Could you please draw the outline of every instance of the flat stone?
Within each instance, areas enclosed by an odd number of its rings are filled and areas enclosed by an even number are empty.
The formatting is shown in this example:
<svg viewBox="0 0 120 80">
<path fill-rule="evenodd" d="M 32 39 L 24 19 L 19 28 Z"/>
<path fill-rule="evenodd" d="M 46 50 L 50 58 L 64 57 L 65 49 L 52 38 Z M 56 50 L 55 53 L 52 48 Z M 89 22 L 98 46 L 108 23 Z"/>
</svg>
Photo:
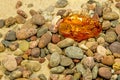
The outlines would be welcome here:
<svg viewBox="0 0 120 80">
<path fill-rule="evenodd" d="M 59 74 L 57 73 L 61 73 L 66 69 L 62 66 L 56 66 L 58 67 L 51 68 L 50 71 L 52 73 Z"/>
</svg>

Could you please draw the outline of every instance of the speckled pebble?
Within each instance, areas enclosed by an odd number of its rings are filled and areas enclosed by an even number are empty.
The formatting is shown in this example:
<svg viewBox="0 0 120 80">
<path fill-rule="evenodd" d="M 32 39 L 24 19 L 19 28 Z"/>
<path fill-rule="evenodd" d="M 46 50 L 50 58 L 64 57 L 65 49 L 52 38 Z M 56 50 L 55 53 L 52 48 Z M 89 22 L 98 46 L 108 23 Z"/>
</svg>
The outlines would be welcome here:
<svg viewBox="0 0 120 80">
<path fill-rule="evenodd" d="M 59 42 L 60 40 L 60 36 L 57 34 L 53 34 L 52 37 L 52 42 L 55 44 Z"/>
<path fill-rule="evenodd" d="M 31 41 L 29 42 L 30 48 L 34 48 L 37 47 L 38 43 L 38 41 Z"/>
<path fill-rule="evenodd" d="M 111 26 L 111 25 L 110 21 L 103 21 L 102 25 L 102 29 L 105 30 L 109 29 Z"/>
<path fill-rule="evenodd" d="M 13 42 L 15 43 L 11 43 L 9 46 L 9 48 L 13 51 L 17 50 L 17 49 L 19 45 L 17 42 Z"/>
<path fill-rule="evenodd" d="M 110 12 L 103 14 L 103 19 L 108 20 L 115 20 L 119 18 L 119 15 L 115 12 Z"/>
<path fill-rule="evenodd" d="M 13 41 L 16 40 L 16 32 L 12 30 L 8 31 L 5 37 L 5 40 Z"/>
<path fill-rule="evenodd" d="M 29 48 L 29 42 L 28 42 L 25 40 L 23 40 L 19 45 L 19 49 L 23 51 L 27 51 Z"/>
<path fill-rule="evenodd" d="M 51 68 L 50 71 L 52 73 L 57 74 L 61 73 L 66 69 L 62 66 L 56 66 L 58 67 Z"/>
</svg>

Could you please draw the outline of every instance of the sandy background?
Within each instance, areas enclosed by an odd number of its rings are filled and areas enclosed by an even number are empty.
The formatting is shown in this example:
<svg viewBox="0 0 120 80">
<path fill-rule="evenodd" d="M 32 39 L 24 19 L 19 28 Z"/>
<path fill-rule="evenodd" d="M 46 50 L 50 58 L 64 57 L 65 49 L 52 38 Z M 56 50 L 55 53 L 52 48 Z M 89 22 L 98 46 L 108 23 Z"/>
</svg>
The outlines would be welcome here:
<svg viewBox="0 0 120 80">
<path fill-rule="evenodd" d="M 50 6 L 52 5 L 53 7 L 54 5 L 57 0 L 21 0 L 23 3 L 22 7 L 19 8 L 23 10 L 29 15 L 29 19 L 30 17 L 29 10 L 32 9 L 33 9 L 37 11 L 40 9 L 44 10 Z M 0 0 L 0 19 L 5 19 L 11 16 L 13 16 L 13 17 L 17 15 L 16 12 L 17 9 L 15 8 L 16 2 L 19 0 Z M 66 9 L 79 10 L 81 9 L 81 4 L 82 4 L 88 1 L 89 0 L 68 0 L 69 2 L 69 4 L 65 7 Z M 49 74 L 49 70 L 47 66 L 48 62 L 47 60 L 46 62 L 42 64 L 42 68 L 40 72 L 41 73 L 45 74 L 48 78 Z M 1 30 L 0 28 L 0 32 L 2 32 L 2 34 L 6 34 L 7 32 L 10 28 L 2 28 Z M 7 51 L 3 53 L 0 53 L 0 59 L 1 61 L 3 57 L 4 58 L 6 54 L 5 53 L 9 54 L 10 52 Z M 28 4 L 32 3 L 33 5 L 33 7 L 29 8 L 27 6 Z M 115 8 L 113 7 L 115 6 L 111 6 L 114 8 L 113 10 L 118 12 L 119 15 L 119 10 Z M 102 2 L 106 0 L 96 0 Z M 55 9 L 56 12 L 58 9 Z M 2 40 L 1 38 L 0 41 Z"/>
</svg>

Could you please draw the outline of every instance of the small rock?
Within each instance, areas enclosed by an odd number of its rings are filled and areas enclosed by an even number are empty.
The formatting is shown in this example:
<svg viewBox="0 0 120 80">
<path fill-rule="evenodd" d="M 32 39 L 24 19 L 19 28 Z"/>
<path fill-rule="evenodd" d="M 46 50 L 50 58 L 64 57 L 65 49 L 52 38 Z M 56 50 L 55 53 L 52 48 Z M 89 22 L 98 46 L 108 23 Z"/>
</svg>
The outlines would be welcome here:
<svg viewBox="0 0 120 80">
<path fill-rule="evenodd" d="M 56 4 L 54 5 L 58 8 L 62 8 L 68 5 L 68 1 L 66 0 L 57 0 Z"/>
<path fill-rule="evenodd" d="M 120 9 L 120 2 L 119 2 L 115 4 L 116 8 Z"/>
<path fill-rule="evenodd" d="M 79 80 L 81 77 L 81 73 L 79 72 L 75 73 L 74 72 L 73 80 Z"/>
<path fill-rule="evenodd" d="M 86 70 L 84 66 L 85 65 L 83 65 L 80 63 L 79 62 L 76 66 L 77 73 L 78 72 L 80 72 L 83 76 L 85 74 Z"/>
<path fill-rule="evenodd" d="M 95 12 L 100 16 L 102 16 L 103 11 L 102 6 L 97 5 L 95 9 Z"/>
<path fill-rule="evenodd" d="M 50 71 L 52 73 L 57 74 L 61 73 L 66 69 L 62 66 L 56 66 L 58 67 L 51 68 Z"/>
<path fill-rule="evenodd" d="M 59 65 L 60 61 L 60 55 L 56 52 L 52 54 L 50 58 L 50 65 L 51 67 L 55 67 Z"/>
<path fill-rule="evenodd" d="M 46 76 L 44 74 L 40 74 L 39 77 L 40 80 L 47 80 Z"/>
<path fill-rule="evenodd" d="M 1 41 L 1 42 L 5 47 L 9 47 L 10 44 L 13 44 L 11 42 L 4 40 Z"/>
<path fill-rule="evenodd" d="M 99 45 L 98 47 L 97 45 L 97 53 L 98 53 L 103 56 L 105 56 L 107 52 L 107 51 L 103 46 Z"/>
<path fill-rule="evenodd" d="M 0 19 L 0 28 L 4 27 L 5 23 L 6 22 L 2 19 Z"/>
<path fill-rule="evenodd" d="M 52 53 L 56 52 L 60 54 L 62 53 L 62 51 L 57 45 L 50 43 L 48 45 L 48 49 L 50 53 Z"/>
<path fill-rule="evenodd" d="M 8 32 L 5 37 L 5 40 L 11 41 L 15 41 L 16 39 L 16 32 L 12 30 L 8 31 Z"/>
<path fill-rule="evenodd" d="M 110 79 L 112 75 L 110 68 L 105 67 L 101 67 L 100 69 L 99 67 L 99 72 L 98 72 L 100 76 L 106 79 Z"/>
<path fill-rule="evenodd" d="M 29 42 L 30 48 L 34 48 L 37 47 L 38 43 L 38 41 L 31 41 Z"/>
<path fill-rule="evenodd" d="M 3 52 L 5 50 L 5 46 L 1 43 L 0 44 L 0 52 Z"/>
<path fill-rule="evenodd" d="M 31 52 L 31 56 L 35 57 L 36 58 L 40 56 L 40 49 L 38 48 L 33 48 Z"/>
<path fill-rule="evenodd" d="M 36 14 L 32 16 L 32 20 L 33 24 L 39 25 L 43 25 L 45 23 L 45 19 L 42 15 L 38 14 Z"/>
<path fill-rule="evenodd" d="M 9 46 L 9 48 L 13 51 L 17 50 L 18 46 L 19 46 L 17 42 L 13 42 L 15 43 L 11 43 Z"/>
<path fill-rule="evenodd" d="M 18 65 L 20 65 L 23 59 L 22 57 L 18 56 L 19 57 L 15 57 L 17 64 Z"/>
<path fill-rule="evenodd" d="M 57 23 L 61 18 L 61 16 L 55 16 L 52 21 L 52 25 L 57 25 Z"/>
<path fill-rule="evenodd" d="M 92 79 L 96 79 L 97 77 L 98 71 L 98 67 L 99 66 L 95 65 L 92 70 Z"/>
<path fill-rule="evenodd" d="M 107 31 L 104 39 L 105 39 L 106 42 L 110 43 L 114 42 L 117 38 L 117 36 L 115 32 L 113 31 Z"/>
<path fill-rule="evenodd" d="M 7 55 L 5 59 L 3 60 L 3 64 L 5 68 L 9 71 L 12 71 L 16 69 L 17 67 L 17 63 L 15 57 L 11 55 Z"/>
<path fill-rule="evenodd" d="M 114 76 L 113 74 L 110 80 L 117 80 L 118 75 L 114 74 Z"/>
<path fill-rule="evenodd" d="M 117 25 L 115 28 L 116 33 L 119 35 L 120 33 L 120 25 Z"/>
<path fill-rule="evenodd" d="M 105 30 L 109 29 L 111 26 L 111 25 L 110 21 L 103 21 L 102 25 L 102 29 Z"/>
<path fill-rule="evenodd" d="M 39 41 L 38 47 L 41 48 L 43 48 L 51 41 L 52 33 L 48 31 L 49 32 L 47 32 L 43 35 L 42 36 Z"/>
<path fill-rule="evenodd" d="M 97 37 L 97 42 L 100 44 L 104 44 L 105 43 L 105 39 L 103 37 L 99 37 L 98 39 Z"/>
<path fill-rule="evenodd" d="M 44 58 L 40 58 L 39 61 L 40 63 L 44 63 L 46 59 Z"/>
<path fill-rule="evenodd" d="M 9 78 L 13 80 L 17 78 L 20 78 L 22 76 L 22 72 L 18 70 L 14 71 L 11 73 Z"/>
<path fill-rule="evenodd" d="M 17 10 L 17 14 L 23 16 L 21 17 L 27 18 L 28 16 L 23 10 L 19 9 Z"/>
<path fill-rule="evenodd" d="M 60 40 L 60 36 L 57 34 L 53 34 L 52 37 L 52 42 L 55 44 L 59 42 Z"/>
<path fill-rule="evenodd" d="M 60 65 L 63 66 L 68 66 L 72 64 L 73 62 L 71 61 L 73 60 L 68 57 L 62 56 L 61 57 Z"/>
<path fill-rule="evenodd" d="M 31 16 L 36 15 L 38 13 L 34 10 L 32 8 L 29 12 Z"/>
<path fill-rule="evenodd" d="M 113 65 L 113 69 L 116 71 L 120 70 L 120 62 L 115 62 Z"/>
<path fill-rule="evenodd" d="M 92 73 L 90 69 L 88 68 L 87 67 L 85 74 L 83 76 L 83 80 L 92 80 Z"/>
<path fill-rule="evenodd" d="M 48 31 L 48 25 L 50 24 L 44 24 L 37 32 L 37 37 L 39 38 L 40 37 Z"/>
<path fill-rule="evenodd" d="M 89 49 L 88 49 L 85 54 L 89 57 L 90 57 L 94 56 L 93 52 Z"/>
<path fill-rule="evenodd" d="M 50 79 L 54 80 L 58 80 L 59 76 L 58 74 L 50 74 Z"/>
<path fill-rule="evenodd" d="M 16 5 L 16 9 L 20 8 L 22 6 L 22 2 L 21 1 L 17 1 Z"/>
<path fill-rule="evenodd" d="M 24 52 L 22 50 L 18 49 L 16 50 L 12 53 L 16 56 L 20 56 L 24 54 Z"/>
<path fill-rule="evenodd" d="M 93 68 L 95 64 L 94 59 L 93 57 L 87 57 L 83 59 L 82 63 L 84 64 L 85 68 L 89 68 L 92 69 Z"/>
<path fill-rule="evenodd" d="M 61 48 L 63 48 L 73 45 L 74 41 L 74 40 L 70 38 L 67 38 L 57 43 L 57 45 Z"/>
<path fill-rule="evenodd" d="M 5 26 L 8 27 L 12 25 L 16 22 L 16 19 L 12 17 L 10 17 L 6 19 L 5 22 Z"/>
<path fill-rule="evenodd" d="M 110 12 L 103 14 L 103 19 L 108 20 L 115 20 L 119 18 L 119 15 L 115 12 Z"/>
<path fill-rule="evenodd" d="M 41 49 L 41 52 L 40 57 L 43 58 L 46 56 L 46 53 L 44 49 Z"/>
<path fill-rule="evenodd" d="M 84 44 L 80 44 L 82 43 L 78 44 L 78 45 L 81 49 L 88 50 L 88 47 Z"/>
<path fill-rule="evenodd" d="M 104 56 L 98 53 L 95 53 L 94 57 L 95 61 L 100 62 L 101 62 L 101 60 L 102 58 Z"/>
<path fill-rule="evenodd" d="M 110 66 L 114 64 L 114 56 L 110 55 L 111 56 L 104 56 L 101 60 L 102 63 L 106 65 Z"/>
<path fill-rule="evenodd" d="M 59 11 L 58 9 L 57 15 L 60 15 L 61 17 L 65 17 L 69 15 L 70 11 L 71 10 L 60 9 Z"/>
<path fill-rule="evenodd" d="M 112 22 L 111 20 L 111 25 L 114 29 L 118 24 L 119 26 L 119 20 L 114 20 Z"/>
<path fill-rule="evenodd" d="M 57 33 L 58 31 L 58 27 L 55 25 L 50 25 L 49 27 L 49 31 L 53 33 Z"/>
<path fill-rule="evenodd" d="M 23 40 L 19 45 L 19 49 L 23 51 L 27 51 L 29 48 L 29 42 L 28 42 L 25 40 Z"/>
<path fill-rule="evenodd" d="M 19 24 L 24 24 L 26 20 L 23 16 L 19 15 L 18 15 L 14 18 L 16 18 L 16 22 Z"/>
<path fill-rule="evenodd" d="M 103 10 L 103 14 L 110 13 L 112 12 L 112 8 L 110 7 L 104 7 Z M 106 14 L 106 16 L 107 16 L 107 15 Z"/>
<path fill-rule="evenodd" d="M 73 80 L 73 76 L 71 75 L 66 75 L 65 78 L 64 76 L 62 80 Z"/>
<path fill-rule="evenodd" d="M 109 47 L 113 54 L 114 53 L 119 53 L 120 55 L 120 43 L 118 42 L 113 42 Z"/>
<path fill-rule="evenodd" d="M 33 7 L 33 5 L 34 4 L 30 3 L 26 6 L 29 8 Z"/>
<path fill-rule="evenodd" d="M 81 49 L 82 48 L 71 46 L 69 48 L 68 46 L 65 50 L 65 54 L 69 57 L 71 58 L 82 59 L 83 57 L 83 53 Z"/>
<path fill-rule="evenodd" d="M 68 75 L 69 74 L 73 74 L 74 72 L 74 70 L 70 69 L 66 69 L 63 73 L 63 74 Z"/>
</svg>

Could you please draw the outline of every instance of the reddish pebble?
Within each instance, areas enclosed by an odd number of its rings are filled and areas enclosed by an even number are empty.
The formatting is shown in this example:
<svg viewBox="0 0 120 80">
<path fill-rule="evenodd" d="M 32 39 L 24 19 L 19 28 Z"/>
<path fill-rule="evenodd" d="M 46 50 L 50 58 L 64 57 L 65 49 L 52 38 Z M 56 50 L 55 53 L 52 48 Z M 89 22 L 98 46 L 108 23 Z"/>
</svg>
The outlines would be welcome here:
<svg viewBox="0 0 120 80">
<path fill-rule="evenodd" d="M 116 26 L 115 30 L 117 34 L 120 34 L 120 24 Z"/>
<path fill-rule="evenodd" d="M 20 65 L 23 59 L 23 58 L 19 56 L 20 57 L 17 57 L 15 58 L 18 66 L 19 65 Z"/>
<path fill-rule="evenodd" d="M 57 43 L 60 41 L 60 36 L 57 34 L 53 34 L 52 37 L 52 42 L 56 44 Z"/>
<path fill-rule="evenodd" d="M 40 63 L 44 63 L 45 62 L 45 58 L 40 58 L 39 61 Z"/>
<path fill-rule="evenodd" d="M 32 17 L 34 15 L 38 13 L 34 10 L 32 8 L 29 12 Z"/>
<path fill-rule="evenodd" d="M 119 70 L 114 73 L 120 75 L 120 70 Z"/>
<path fill-rule="evenodd" d="M 27 49 L 29 50 L 25 51 L 25 54 L 30 55 L 32 51 L 31 49 Z"/>
<path fill-rule="evenodd" d="M 115 6 L 119 9 L 120 9 L 120 2 L 118 2 L 118 4 L 117 2 Z"/>
<path fill-rule="evenodd" d="M 28 16 L 23 10 L 19 9 L 18 11 L 17 9 L 17 14 L 18 14 L 24 17 L 25 18 L 29 17 Z"/>
<path fill-rule="evenodd" d="M 74 58 L 73 62 L 77 63 L 81 61 L 79 59 L 75 59 Z"/>
<path fill-rule="evenodd" d="M 33 36 L 29 38 L 31 39 L 29 40 L 33 41 L 37 40 L 37 37 L 35 36 Z"/>
</svg>

